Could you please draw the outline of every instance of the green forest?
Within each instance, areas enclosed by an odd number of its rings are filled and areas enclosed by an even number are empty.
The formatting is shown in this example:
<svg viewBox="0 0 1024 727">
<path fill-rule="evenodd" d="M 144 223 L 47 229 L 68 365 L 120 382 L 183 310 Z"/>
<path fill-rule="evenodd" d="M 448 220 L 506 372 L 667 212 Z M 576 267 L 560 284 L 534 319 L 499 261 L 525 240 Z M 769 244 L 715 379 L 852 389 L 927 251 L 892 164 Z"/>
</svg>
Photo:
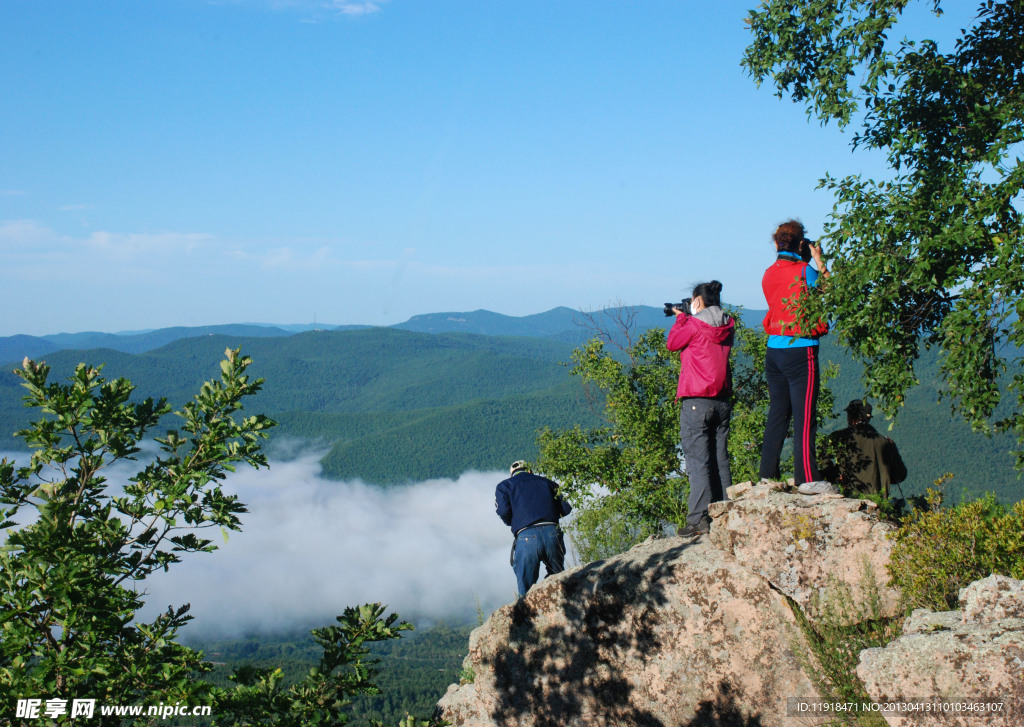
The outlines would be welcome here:
<svg viewBox="0 0 1024 727">
<path fill-rule="evenodd" d="M 45 355 L 58 378 L 68 376 L 79 361 L 105 362 L 105 377 L 127 376 L 144 392 L 165 396 L 177 407 L 188 398 L 226 347 L 240 347 L 254 359 L 253 373 L 267 380 L 259 400 L 260 410 L 278 420 L 268 452 L 285 458 L 297 445 L 321 448 L 324 476 L 335 479 L 359 479 L 382 486 L 458 475 L 466 471 L 504 469 L 511 460 L 536 456 L 536 431 L 546 426 L 559 431 L 578 423 L 586 427 L 598 423 L 595 405 L 565 365 L 582 332 L 512 337 L 461 333 L 428 333 L 390 328 L 309 332 L 286 336 L 245 337 L 212 335 L 180 339 L 151 351 L 133 354 L 106 349 L 66 350 Z M 911 470 L 903 492 L 919 494 L 947 471 L 955 475 L 949 486 L 954 494 L 993 491 L 1005 503 L 1021 499 L 1022 485 L 1012 468 L 1013 439 L 1008 435 L 989 437 L 974 433 L 939 400 L 938 361 L 927 353 L 916 365 L 921 384 L 911 391 L 899 419 L 890 432 Z M 12 434 L 28 422 L 18 379 L 10 372 L 13 364 L 0 373 L 0 449 L 24 449 Z M 821 359 L 838 363 L 840 374 L 831 383 L 839 410 L 849 399 L 862 397 L 861 368 L 830 338 L 824 340 Z M 658 310 L 644 309 L 640 321 L 648 326 L 657 321 Z M 840 410 L 829 429 L 846 425 Z M 748 311 L 743 318 L 757 320 L 760 312 Z M 884 431 L 888 423 L 876 417 L 877 428 Z"/>
<path fill-rule="evenodd" d="M 353 727 L 369 727 L 371 720 L 378 720 L 392 726 L 407 714 L 428 717 L 449 685 L 458 682 L 472 626 L 438 623 L 404 633 L 402 638 L 372 645 L 371 650 L 378 661 L 376 667 L 379 671 L 376 681 L 383 691 L 379 696 L 357 696 L 351 708 Z M 237 639 L 197 641 L 190 644 L 193 648 L 204 650 L 206 658 L 216 667 L 208 680 L 225 688 L 230 685 L 229 677 L 238 666 L 247 665 L 259 668 L 281 668 L 284 672 L 284 684 L 292 684 L 317 663 L 321 650 L 306 631 L 275 636 L 259 635 Z"/>
</svg>

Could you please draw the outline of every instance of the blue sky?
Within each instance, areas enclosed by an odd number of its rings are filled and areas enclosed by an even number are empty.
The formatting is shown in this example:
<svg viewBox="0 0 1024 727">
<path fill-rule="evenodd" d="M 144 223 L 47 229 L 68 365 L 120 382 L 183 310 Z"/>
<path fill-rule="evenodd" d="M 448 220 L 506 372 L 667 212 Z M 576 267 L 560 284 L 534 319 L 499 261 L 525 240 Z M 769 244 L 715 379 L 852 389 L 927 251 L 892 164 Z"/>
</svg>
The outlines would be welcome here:
<svg viewBox="0 0 1024 727">
<path fill-rule="evenodd" d="M 561 306 L 595 308 L 616 303 L 659 305 L 712 278 L 723 281 L 726 301 L 760 308 L 760 274 L 773 258 L 769 237 L 776 224 L 795 215 L 817 236 L 832 205 L 828 192 L 814 190 L 823 173 L 882 175 L 880 156 L 850 150 L 848 136 L 808 121 L 803 109 L 755 86 L 738 63 L 749 39 L 744 20 L 750 2 L 582 0 L 383 0 L 91 1 L 87 3 L 0 0 L 0 259 L 3 269 L 1 335 L 121 330 L 252 321 L 393 324 L 419 313 L 486 309 L 517 316 Z M 914 31 L 939 36 L 959 27 L 957 18 L 933 19 L 919 2 L 910 21 Z M 973 2 L 951 7 L 969 17 Z"/>
</svg>

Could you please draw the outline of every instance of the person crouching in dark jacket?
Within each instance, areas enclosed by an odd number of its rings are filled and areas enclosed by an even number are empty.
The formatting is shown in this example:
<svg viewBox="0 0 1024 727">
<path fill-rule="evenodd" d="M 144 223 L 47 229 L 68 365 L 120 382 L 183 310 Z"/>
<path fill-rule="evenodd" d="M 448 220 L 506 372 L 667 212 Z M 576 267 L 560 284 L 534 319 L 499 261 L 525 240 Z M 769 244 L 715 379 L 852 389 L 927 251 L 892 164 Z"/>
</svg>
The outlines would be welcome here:
<svg viewBox="0 0 1024 727">
<path fill-rule="evenodd" d="M 561 572 L 564 568 L 565 547 L 562 532 L 558 525 L 559 519 L 572 511 L 569 503 L 557 495 L 558 485 L 552 480 L 533 474 L 526 462 L 518 460 L 510 466 L 510 477 L 497 484 L 495 495 L 496 512 L 505 524 L 509 525 L 515 537 L 511 560 L 517 580 L 519 596 L 523 597 L 538 579 L 540 562 L 544 562 L 548 576 Z"/>
<path fill-rule="evenodd" d="M 687 525 L 677 531 L 682 537 L 693 537 L 710 531 L 709 503 L 728 499 L 724 489 L 732 484 L 727 445 L 731 413 L 731 375 L 729 359 L 734 340 L 735 321 L 723 312 L 720 302 L 721 282 L 712 281 L 694 287 L 689 313 L 673 307 L 677 319 L 668 334 L 667 347 L 670 351 L 680 351 L 681 367 L 676 396 L 680 404 L 680 439 L 690 486 Z"/>
<path fill-rule="evenodd" d="M 830 453 L 826 458 L 823 472 L 830 482 L 839 483 L 847 494 L 853 493 L 880 494 L 887 499 L 891 497 L 890 485 L 903 482 L 908 474 L 906 466 L 893 440 L 881 434 L 870 424 L 872 408 L 869 402 L 857 399 L 850 402 L 846 409 L 848 426 L 829 435 L 827 440 Z"/>
</svg>

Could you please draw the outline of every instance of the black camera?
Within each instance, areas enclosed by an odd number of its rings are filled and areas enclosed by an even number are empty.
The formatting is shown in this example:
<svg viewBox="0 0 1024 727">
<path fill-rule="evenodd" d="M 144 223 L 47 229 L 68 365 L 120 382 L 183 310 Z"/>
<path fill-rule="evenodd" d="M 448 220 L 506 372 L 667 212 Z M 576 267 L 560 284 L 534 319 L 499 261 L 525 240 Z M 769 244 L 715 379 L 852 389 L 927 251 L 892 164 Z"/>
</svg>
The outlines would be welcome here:
<svg viewBox="0 0 1024 727">
<path fill-rule="evenodd" d="M 678 303 L 664 303 L 664 314 L 666 317 L 677 315 L 673 309 L 677 309 L 689 314 L 691 313 L 690 309 L 691 299 L 686 299 Z"/>
<path fill-rule="evenodd" d="M 804 263 L 808 263 L 812 260 L 811 246 L 815 244 L 813 240 L 810 240 L 806 239 L 801 240 L 799 253 L 801 258 Z"/>
</svg>

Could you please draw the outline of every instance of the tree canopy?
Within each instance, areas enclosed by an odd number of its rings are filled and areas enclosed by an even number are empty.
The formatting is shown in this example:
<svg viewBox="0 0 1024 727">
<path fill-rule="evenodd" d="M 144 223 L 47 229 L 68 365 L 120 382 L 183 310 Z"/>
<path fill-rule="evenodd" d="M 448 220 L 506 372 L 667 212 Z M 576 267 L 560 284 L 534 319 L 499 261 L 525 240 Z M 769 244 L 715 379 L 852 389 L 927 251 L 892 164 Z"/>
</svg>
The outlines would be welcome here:
<svg viewBox="0 0 1024 727">
<path fill-rule="evenodd" d="M 668 525 L 679 526 L 685 524 L 689 483 L 680 459 L 679 403 L 675 397 L 681 362 L 679 354 L 666 350 L 666 333 L 661 327 L 639 332 L 635 313 L 624 307 L 610 326 L 595 326 L 595 337 L 573 352 L 571 374 L 581 379 L 601 424 L 591 428 L 576 427 L 558 431 L 546 427 L 539 432 L 537 469 L 560 483 L 560 492 L 576 510 L 568 531 L 582 560 L 593 560 L 621 552 Z M 732 412 L 728 447 L 734 482 L 757 479 L 761 442 L 769 400 L 762 370 L 768 336 L 759 329 L 746 328 L 737 310 L 727 309 L 736 322 L 736 342 L 732 358 Z M 816 415 L 819 425 L 832 416 L 834 397 L 825 385 Z M 825 384 L 837 374 L 834 366 L 829 366 L 822 377 Z M 792 457 L 782 467 L 790 470 Z"/>
<path fill-rule="evenodd" d="M 808 299 L 802 314 L 812 318 L 826 311 L 837 323 L 839 338 L 865 366 L 864 385 L 889 416 L 895 416 L 909 388 L 916 384 L 915 363 L 923 348 L 939 348 L 944 392 L 954 409 L 979 431 L 1010 430 L 1024 443 L 1024 376 L 1020 367 L 1024 333 L 1024 245 L 1021 238 L 1024 122 L 1024 0 L 981 1 L 975 20 L 946 51 L 930 39 L 891 38 L 910 0 L 768 0 L 748 16 L 753 39 L 742 62 L 758 84 L 768 82 L 823 123 L 859 124 L 851 145 L 885 152 L 892 173 L 884 180 L 824 177 L 821 184 L 835 193 L 836 202 L 824 234 L 833 274 L 817 298 Z M 941 0 L 927 0 L 932 12 L 942 14 Z M 1016 401 L 1000 404 L 1007 390 L 1016 394 Z M 1024 470 L 1024 450 L 1017 452 L 1017 467 Z"/>
<path fill-rule="evenodd" d="M 146 578 L 179 562 L 183 553 L 215 551 L 214 542 L 197 534 L 212 527 L 226 533 L 240 530 L 244 504 L 221 488 L 221 482 L 238 462 L 259 468 L 268 465 L 260 446 L 274 422 L 262 414 L 242 416 L 242 400 L 260 391 L 264 380 L 247 376 L 250 359 L 229 348 L 221 365 L 221 377 L 204 383 L 195 397 L 176 412 L 181 426 L 155 438 L 159 452 L 121 487 L 107 480 L 111 466 L 138 458 L 144 442 L 172 407 L 163 399 L 137 400 L 129 379 L 105 380 L 100 368 L 80 363 L 67 383 L 51 382 L 49 366 L 26 359 L 17 373 L 28 392 L 25 403 L 43 415 L 18 433 L 34 451 L 28 466 L 0 459 L 0 636 L 0 704 L 5 724 L 30 725 L 41 719 L 57 724 L 75 722 L 82 702 L 101 725 L 117 725 L 128 721 L 103 706 L 184 704 L 211 707 L 215 725 L 345 725 L 354 696 L 380 693 L 368 644 L 397 638 L 411 627 L 378 603 L 345 609 L 337 624 L 311 632 L 323 652 L 318 664 L 298 683 L 285 686 L 281 669 L 238 668 L 233 689 L 218 688 L 200 678 L 212 669 L 200 653 L 177 642 L 178 632 L 191 618 L 188 605 L 171 607 L 148 623 L 138 618 Z M 159 717 L 132 718 L 131 724 L 153 724 Z M 403 727 L 422 727 L 423 722 L 407 718 Z M 17 701 L 14 719 L 6 719 Z"/>
</svg>

